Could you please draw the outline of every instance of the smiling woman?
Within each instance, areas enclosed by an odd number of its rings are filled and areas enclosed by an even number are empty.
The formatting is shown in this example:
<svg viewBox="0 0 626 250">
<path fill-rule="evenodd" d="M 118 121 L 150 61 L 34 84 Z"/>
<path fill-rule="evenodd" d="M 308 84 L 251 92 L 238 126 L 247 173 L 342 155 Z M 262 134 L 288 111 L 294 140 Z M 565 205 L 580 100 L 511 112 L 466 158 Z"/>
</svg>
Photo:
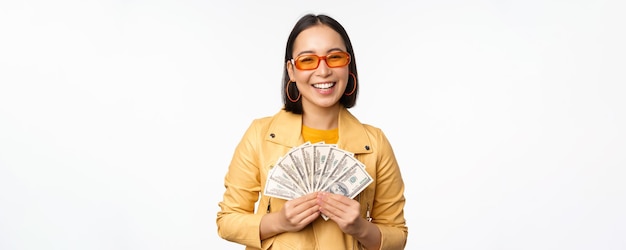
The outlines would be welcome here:
<svg viewBox="0 0 626 250">
<path fill-rule="evenodd" d="M 328 16 L 308 14 L 302 17 L 295 25 L 288 39 L 285 56 L 283 87 L 283 109 L 273 116 L 254 120 L 237 147 L 225 178 L 225 191 L 217 217 L 218 234 L 224 239 L 245 245 L 250 249 L 403 249 L 406 245 L 408 230 L 404 216 L 405 197 L 402 175 L 391 146 L 381 129 L 361 122 L 347 110 L 356 104 L 358 89 L 358 77 L 353 48 L 347 33 L 340 23 Z M 354 166 L 372 176 L 373 181 L 358 194 L 348 196 L 347 187 L 340 183 L 329 185 L 324 184 L 322 190 L 288 190 L 308 184 L 280 185 L 280 179 L 273 179 L 270 186 L 266 180 L 274 177 L 274 169 L 284 170 L 283 166 L 273 169 L 273 164 L 292 149 L 305 143 L 330 144 L 339 152 L 354 156 L 360 163 Z M 304 173 L 302 180 L 313 179 L 337 179 L 349 172 L 342 159 L 329 158 L 323 169 L 300 169 L 301 164 L 296 161 L 293 168 L 287 168 L 282 177 L 293 180 Z M 279 190 L 282 198 L 271 197 L 259 191 L 270 189 Z M 315 151 L 308 156 L 316 161 L 328 156 Z M 351 182 L 356 182 L 356 178 L 341 178 Z"/>
</svg>

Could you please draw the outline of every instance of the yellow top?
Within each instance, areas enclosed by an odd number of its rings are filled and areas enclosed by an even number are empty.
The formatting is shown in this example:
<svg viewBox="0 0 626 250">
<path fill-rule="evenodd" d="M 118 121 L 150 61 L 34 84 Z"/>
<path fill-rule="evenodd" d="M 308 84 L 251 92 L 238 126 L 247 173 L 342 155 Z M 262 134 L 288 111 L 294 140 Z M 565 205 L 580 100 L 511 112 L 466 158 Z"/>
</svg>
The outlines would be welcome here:
<svg viewBox="0 0 626 250">
<path fill-rule="evenodd" d="M 338 134 L 338 128 L 333 129 L 329 130 L 321 130 L 308 127 L 303 125 L 302 128 L 302 135 L 305 142 L 307 141 L 313 143 L 323 142 L 327 144 L 336 144 L 338 140 L 339 135 Z"/>
</svg>

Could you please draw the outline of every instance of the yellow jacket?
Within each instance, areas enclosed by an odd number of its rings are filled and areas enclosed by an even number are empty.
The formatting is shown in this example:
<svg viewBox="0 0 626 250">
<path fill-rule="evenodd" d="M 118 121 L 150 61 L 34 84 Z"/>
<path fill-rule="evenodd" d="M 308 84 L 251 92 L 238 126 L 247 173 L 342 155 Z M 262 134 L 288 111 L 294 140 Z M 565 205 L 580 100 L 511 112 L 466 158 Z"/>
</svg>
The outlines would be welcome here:
<svg viewBox="0 0 626 250">
<path fill-rule="evenodd" d="M 343 233 L 333 220 L 318 219 L 300 231 L 283 233 L 261 241 L 259 231 L 261 218 L 266 213 L 280 211 L 286 200 L 265 196 L 261 193 L 265 186 L 268 171 L 277 160 L 291 149 L 304 143 L 301 133 L 302 116 L 282 110 L 273 116 L 254 120 L 237 146 L 225 179 L 225 191 L 216 220 L 220 237 L 230 241 L 246 245 L 246 249 L 259 249 L 338 250 L 361 249 L 360 244 L 349 235 Z M 404 216 L 404 183 L 391 146 L 382 131 L 375 127 L 360 123 L 347 109 L 342 108 L 339 117 L 339 134 L 338 147 L 354 153 L 356 158 L 364 164 L 369 174 L 375 180 L 354 199 L 360 201 L 361 213 L 364 218 L 369 214 L 372 223 L 376 224 L 382 233 L 381 249 L 405 249 L 408 232 Z"/>
</svg>

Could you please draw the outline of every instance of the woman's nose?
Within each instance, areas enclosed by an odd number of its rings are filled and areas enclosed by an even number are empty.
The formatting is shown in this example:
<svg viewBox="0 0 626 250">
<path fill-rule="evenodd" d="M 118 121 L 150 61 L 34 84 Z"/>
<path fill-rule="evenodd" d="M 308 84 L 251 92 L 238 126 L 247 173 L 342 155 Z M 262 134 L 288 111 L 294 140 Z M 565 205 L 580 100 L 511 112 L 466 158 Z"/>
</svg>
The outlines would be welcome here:
<svg viewBox="0 0 626 250">
<path fill-rule="evenodd" d="M 321 60 L 317 69 L 316 68 L 316 73 L 320 76 L 326 76 L 330 75 L 331 71 L 331 70 L 328 66 L 326 62 L 326 59 L 321 59 Z"/>
</svg>

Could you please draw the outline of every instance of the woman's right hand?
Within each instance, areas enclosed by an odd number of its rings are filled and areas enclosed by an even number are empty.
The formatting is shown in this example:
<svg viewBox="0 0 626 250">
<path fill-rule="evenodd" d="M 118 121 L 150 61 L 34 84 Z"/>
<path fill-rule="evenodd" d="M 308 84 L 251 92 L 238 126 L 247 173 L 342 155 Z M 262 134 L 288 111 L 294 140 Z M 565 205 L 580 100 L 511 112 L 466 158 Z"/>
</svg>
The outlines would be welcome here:
<svg viewBox="0 0 626 250">
<path fill-rule="evenodd" d="M 279 212 L 275 212 L 267 214 L 261 219 L 260 234 L 261 239 L 265 239 L 284 232 L 296 232 L 301 230 L 316 219 L 320 214 L 320 209 L 317 203 L 317 192 L 314 192 L 286 202 L 285 203 Z"/>
<path fill-rule="evenodd" d="M 279 222 L 284 230 L 290 232 L 294 232 L 299 231 L 312 222 L 320 215 L 319 208 L 317 201 L 317 193 L 311 193 L 300 197 L 286 202 L 280 211 L 278 212 L 279 216 Z"/>
</svg>

